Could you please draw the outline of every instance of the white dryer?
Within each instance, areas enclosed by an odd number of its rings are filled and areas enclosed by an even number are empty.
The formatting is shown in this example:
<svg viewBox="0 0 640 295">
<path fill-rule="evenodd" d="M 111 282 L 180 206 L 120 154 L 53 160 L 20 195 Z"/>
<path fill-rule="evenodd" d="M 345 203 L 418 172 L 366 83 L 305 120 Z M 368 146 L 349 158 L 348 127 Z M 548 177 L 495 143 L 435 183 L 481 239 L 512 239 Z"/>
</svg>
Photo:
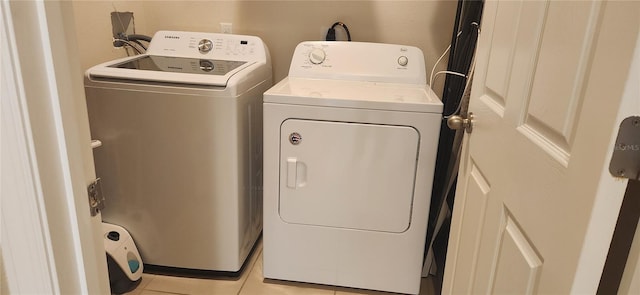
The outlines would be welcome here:
<svg viewBox="0 0 640 295">
<path fill-rule="evenodd" d="M 443 104 L 426 84 L 423 54 L 419 48 L 397 45 L 349 42 L 303 42 L 295 49 L 288 77 L 264 93 L 264 277 L 269 278 L 416 294 L 419 290 L 432 183 Z"/>
<path fill-rule="evenodd" d="M 184 271 L 188 269 L 233 272 L 239 271 L 262 230 L 262 93 L 272 86 L 272 69 L 268 50 L 260 38 L 253 36 L 187 32 L 161 31 L 154 35 L 146 54 L 125 58 L 95 66 L 86 72 L 85 85 L 92 138 L 101 140 L 103 145 L 94 151 L 97 176 L 101 178 L 107 206 L 102 212 L 103 220 L 126 228 L 135 240 L 147 270 L 155 269 Z"/>
</svg>

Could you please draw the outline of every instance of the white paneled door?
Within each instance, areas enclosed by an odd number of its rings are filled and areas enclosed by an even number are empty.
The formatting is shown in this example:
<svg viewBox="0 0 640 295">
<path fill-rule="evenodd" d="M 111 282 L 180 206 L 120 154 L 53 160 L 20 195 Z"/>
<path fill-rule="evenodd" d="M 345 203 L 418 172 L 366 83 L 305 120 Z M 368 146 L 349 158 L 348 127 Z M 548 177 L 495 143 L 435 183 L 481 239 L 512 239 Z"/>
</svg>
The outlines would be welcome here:
<svg viewBox="0 0 640 295">
<path fill-rule="evenodd" d="M 638 87 L 638 81 L 629 81 L 629 70 L 637 40 L 640 18 L 640 1 L 487 1 L 485 5 L 476 59 L 476 68 L 469 109 L 475 115 L 473 132 L 466 136 L 463 148 L 442 294 L 595 294 L 626 183 L 608 174 L 608 165 L 617 131 L 619 107 L 624 98 L 630 87 Z"/>
</svg>

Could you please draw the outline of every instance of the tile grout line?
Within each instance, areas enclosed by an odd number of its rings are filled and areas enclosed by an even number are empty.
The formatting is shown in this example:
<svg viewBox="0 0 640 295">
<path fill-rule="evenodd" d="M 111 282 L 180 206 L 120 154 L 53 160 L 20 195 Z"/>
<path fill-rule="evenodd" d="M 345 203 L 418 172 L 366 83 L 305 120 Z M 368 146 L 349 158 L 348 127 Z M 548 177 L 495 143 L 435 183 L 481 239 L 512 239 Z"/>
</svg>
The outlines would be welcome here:
<svg viewBox="0 0 640 295">
<path fill-rule="evenodd" d="M 153 290 L 149 290 L 147 291 L 151 291 L 155 293 L 161 293 L 169 295 L 190 295 L 187 293 L 178 293 L 163 291 Z"/>
<path fill-rule="evenodd" d="M 250 276 L 250 275 L 259 259 L 260 259 L 260 255 L 261 255 L 263 251 L 262 246 L 260 250 L 258 253 L 255 253 L 256 257 L 255 262 L 254 260 L 250 268 L 244 271 L 248 271 L 246 276 L 239 290 L 238 291 L 237 295 L 240 295 L 244 287 Z"/>
<path fill-rule="evenodd" d="M 154 275 L 148 275 L 151 276 L 151 277 L 148 282 L 146 282 L 144 286 L 140 291 L 141 292 L 136 293 L 136 295 L 138 295 L 142 293 L 143 291 L 148 290 L 147 288 L 151 282 L 152 281 L 154 280 L 156 276 Z"/>
</svg>

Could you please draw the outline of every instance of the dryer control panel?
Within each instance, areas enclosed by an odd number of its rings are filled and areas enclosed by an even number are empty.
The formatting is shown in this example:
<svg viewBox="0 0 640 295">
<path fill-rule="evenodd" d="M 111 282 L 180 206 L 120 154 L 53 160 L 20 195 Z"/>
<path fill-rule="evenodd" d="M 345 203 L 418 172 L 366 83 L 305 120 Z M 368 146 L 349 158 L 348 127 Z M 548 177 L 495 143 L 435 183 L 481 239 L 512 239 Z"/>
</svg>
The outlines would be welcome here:
<svg viewBox="0 0 640 295">
<path fill-rule="evenodd" d="M 265 46 L 259 37 L 253 36 L 211 33 L 183 32 L 179 31 L 158 31 L 154 36 L 146 53 L 150 55 L 220 60 L 248 61 L 265 60 L 266 56 Z"/>
<path fill-rule="evenodd" d="M 418 47 L 376 43 L 354 42 L 319 41 L 301 42 L 295 49 L 289 73 L 289 77 L 349 80 L 362 81 L 396 83 L 426 84 L 426 77 L 423 53 Z"/>
</svg>

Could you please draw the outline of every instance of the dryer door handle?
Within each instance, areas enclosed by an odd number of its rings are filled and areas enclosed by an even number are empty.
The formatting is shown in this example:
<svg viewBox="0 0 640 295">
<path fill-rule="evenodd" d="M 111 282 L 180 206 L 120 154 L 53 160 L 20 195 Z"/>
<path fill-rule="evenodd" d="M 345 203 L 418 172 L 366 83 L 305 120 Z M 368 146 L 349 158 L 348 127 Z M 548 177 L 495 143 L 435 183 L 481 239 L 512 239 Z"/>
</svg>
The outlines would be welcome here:
<svg viewBox="0 0 640 295">
<path fill-rule="evenodd" d="M 307 171 L 306 173 L 307 168 L 305 163 L 299 160 L 295 157 L 287 157 L 287 187 L 290 188 L 295 189 L 306 186 L 306 177 Z"/>
<path fill-rule="evenodd" d="M 297 158 L 296 158 L 291 157 L 287 158 L 287 187 L 296 189 L 297 185 Z"/>
</svg>

